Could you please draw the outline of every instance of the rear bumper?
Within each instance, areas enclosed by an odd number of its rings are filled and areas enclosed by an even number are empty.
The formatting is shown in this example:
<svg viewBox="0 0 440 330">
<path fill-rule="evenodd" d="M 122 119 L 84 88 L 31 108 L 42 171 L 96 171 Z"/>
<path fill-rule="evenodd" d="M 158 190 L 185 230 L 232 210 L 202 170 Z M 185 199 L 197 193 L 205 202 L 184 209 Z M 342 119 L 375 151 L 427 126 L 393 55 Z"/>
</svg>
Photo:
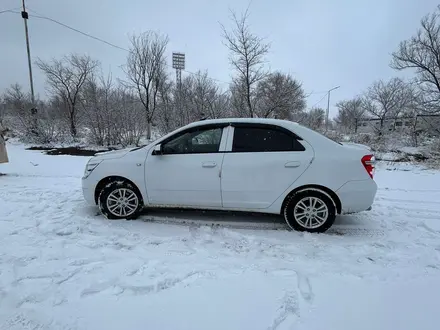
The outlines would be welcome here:
<svg viewBox="0 0 440 330">
<path fill-rule="evenodd" d="M 374 180 L 370 179 L 365 180 L 355 181 L 350 181 L 346 183 L 336 191 L 342 205 L 342 214 L 362 212 L 371 209 L 377 192 L 377 185 Z"/>
</svg>

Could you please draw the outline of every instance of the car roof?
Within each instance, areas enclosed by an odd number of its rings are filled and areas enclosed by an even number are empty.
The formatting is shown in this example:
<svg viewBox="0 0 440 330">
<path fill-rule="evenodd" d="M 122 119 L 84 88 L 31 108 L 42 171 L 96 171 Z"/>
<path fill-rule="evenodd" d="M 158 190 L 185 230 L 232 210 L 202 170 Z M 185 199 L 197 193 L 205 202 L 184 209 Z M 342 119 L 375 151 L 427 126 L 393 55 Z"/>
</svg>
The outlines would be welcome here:
<svg viewBox="0 0 440 330">
<path fill-rule="evenodd" d="M 211 124 L 234 123 L 249 123 L 270 124 L 283 126 L 286 125 L 290 125 L 294 124 L 298 125 L 298 123 L 291 121 L 278 119 L 264 118 L 222 118 L 220 119 L 210 119 L 197 121 L 189 124 L 187 127 L 197 126 Z"/>
<path fill-rule="evenodd" d="M 323 135 L 296 122 L 291 121 L 287 120 L 266 118 L 223 118 L 219 119 L 212 119 L 202 120 L 188 124 L 181 129 L 183 129 L 213 124 L 234 123 L 264 124 L 277 125 L 286 128 L 290 130 L 314 146 L 314 148 L 322 148 L 324 149 L 339 146 L 337 142 L 331 140 Z"/>
</svg>

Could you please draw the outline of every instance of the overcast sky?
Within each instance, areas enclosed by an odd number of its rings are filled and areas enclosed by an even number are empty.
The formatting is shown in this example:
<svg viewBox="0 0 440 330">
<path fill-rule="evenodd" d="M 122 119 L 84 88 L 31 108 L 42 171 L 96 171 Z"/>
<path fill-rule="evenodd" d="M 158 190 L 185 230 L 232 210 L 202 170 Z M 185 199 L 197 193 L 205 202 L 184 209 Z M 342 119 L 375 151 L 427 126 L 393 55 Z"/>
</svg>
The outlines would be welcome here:
<svg viewBox="0 0 440 330">
<path fill-rule="evenodd" d="M 421 17 L 435 9 L 438 1 L 428 0 L 253 0 L 250 5 L 250 22 L 252 31 L 270 41 L 272 46 L 267 59 L 272 69 L 290 73 L 302 82 L 307 93 L 315 92 L 308 99 L 308 107 L 315 105 L 325 108 L 327 100 L 322 92 L 340 84 L 341 88 L 331 93 L 331 114 L 335 113 L 334 105 L 338 100 L 350 98 L 360 93 L 375 79 L 387 79 L 395 75 L 402 75 L 389 68 L 390 55 L 400 41 L 413 35 L 418 28 Z M 223 81 L 222 87 L 226 88 L 232 74 L 228 61 L 228 51 L 222 43 L 220 22 L 230 27 L 229 8 L 241 12 L 249 5 L 249 0 L 96 0 L 26 0 L 30 15 L 31 10 L 123 47 L 128 48 L 128 35 L 147 30 L 156 30 L 168 35 L 170 40 L 168 52 L 179 51 L 186 53 L 186 69 L 190 71 L 207 70 L 210 77 Z M 126 53 L 45 20 L 29 18 L 29 26 L 32 58 L 50 59 L 71 52 L 86 53 L 102 62 L 103 70 L 111 70 L 116 77 L 121 76 L 120 65 L 125 63 Z M 19 14 L 3 13 L 0 17 L 0 92 L 12 83 L 18 82 L 28 89 L 29 85 L 23 22 Z M 34 65 L 34 77 L 36 92 L 45 98 L 44 78 Z M 0 0 L 0 10 L 17 9 L 21 4 L 21 0 Z"/>
</svg>

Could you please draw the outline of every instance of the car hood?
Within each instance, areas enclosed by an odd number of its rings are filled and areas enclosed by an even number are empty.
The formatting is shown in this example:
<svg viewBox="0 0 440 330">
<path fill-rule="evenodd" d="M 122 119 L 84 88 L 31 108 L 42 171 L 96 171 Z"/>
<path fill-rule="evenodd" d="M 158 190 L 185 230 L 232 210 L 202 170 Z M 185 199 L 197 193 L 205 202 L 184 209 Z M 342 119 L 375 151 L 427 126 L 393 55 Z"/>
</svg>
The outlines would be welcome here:
<svg viewBox="0 0 440 330">
<path fill-rule="evenodd" d="M 116 150 L 114 151 L 102 152 L 95 154 L 94 158 L 98 160 L 102 160 L 113 159 L 121 158 L 124 156 L 134 148 L 125 148 L 127 149 Z"/>
</svg>

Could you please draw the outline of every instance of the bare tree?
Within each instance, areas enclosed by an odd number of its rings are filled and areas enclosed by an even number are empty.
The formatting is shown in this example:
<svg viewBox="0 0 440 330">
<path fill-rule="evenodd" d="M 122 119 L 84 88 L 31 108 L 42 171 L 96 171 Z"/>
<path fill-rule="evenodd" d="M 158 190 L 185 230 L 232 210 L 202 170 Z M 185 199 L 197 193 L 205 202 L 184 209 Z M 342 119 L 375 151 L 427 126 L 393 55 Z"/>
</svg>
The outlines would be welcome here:
<svg viewBox="0 0 440 330">
<path fill-rule="evenodd" d="M 233 116 L 242 118 L 249 116 L 249 111 L 247 111 L 248 107 L 246 93 L 247 89 L 246 84 L 243 80 L 236 79 L 230 84 L 229 91 L 231 96 L 230 103 Z"/>
<path fill-rule="evenodd" d="M 53 93 L 59 95 L 65 102 L 70 128 L 70 132 L 73 138 L 77 137 L 78 111 L 79 107 L 81 90 L 88 77 L 92 74 L 98 65 L 98 61 L 92 59 L 87 55 L 71 54 L 60 59 L 54 59 L 49 62 L 44 61 L 39 58 L 36 62 L 37 66 L 43 71 L 50 89 Z"/>
<path fill-rule="evenodd" d="M 176 118 L 179 122 L 179 126 L 185 125 L 200 118 L 200 114 L 195 111 L 194 106 L 194 96 L 195 84 L 196 82 L 193 76 L 188 76 L 183 79 L 180 88 L 180 90 L 176 85 L 173 91 L 175 103 Z M 177 102 L 180 105 L 177 108 Z"/>
<path fill-rule="evenodd" d="M 165 76 L 164 72 L 166 64 L 165 53 L 168 42 L 168 36 L 163 36 L 153 31 L 148 31 L 136 36 L 132 36 L 130 40 L 131 44 L 130 51 L 127 60 L 125 70 L 128 80 L 128 86 L 135 90 L 137 96 L 144 108 L 147 125 L 147 138 L 151 140 L 151 127 L 152 123 L 158 103 L 159 95 L 159 89 L 161 85 L 161 81 Z"/>
<path fill-rule="evenodd" d="M 257 88 L 257 106 L 255 109 L 256 114 L 260 117 L 268 118 L 291 119 L 296 114 L 301 113 L 305 110 L 306 104 L 306 98 L 301 83 L 294 79 L 288 74 L 284 74 L 280 72 L 275 72 L 270 74 L 264 79 L 259 82 Z"/>
<path fill-rule="evenodd" d="M 187 77 L 183 86 L 183 92 L 184 96 L 183 101 L 184 105 L 183 107 L 188 113 L 188 117 L 190 121 L 205 118 L 211 118 L 211 119 L 223 117 L 228 113 L 228 108 L 229 99 L 226 94 L 221 92 L 219 87 L 213 80 L 209 78 L 207 72 L 202 72 L 198 71 L 194 76 Z"/>
<path fill-rule="evenodd" d="M 64 126 L 65 119 L 59 115 L 59 109 L 53 101 L 50 99 L 46 101 L 38 100 L 34 103 L 38 106 L 38 112 L 36 116 L 34 114 L 32 121 L 37 123 L 38 129 L 38 134 L 32 140 L 37 143 L 44 144 L 50 144 L 56 142 L 64 142 L 66 136 Z"/>
<path fill-rule="evenodd" d="M 13 84 L 6 91 L 4 95 L 4 102 L 3 106 L 7 119 L 7 123 L 23 141 L 35 143 L 48 144 L 62 137 L 62 132 L 60 132 L 60 126 L 59 119 L 56 115 L 57 109 L 52 108 L 52 100 L 44 101 L 36 99 L 33 103 L 29 93 L 24 93 L 21 86 L 17 84 Z M 39 108 L 38 113 L 32 113 L 30 110 L 33 104 Z"/>
<path fill-rule="evenodd" d="M 303 121 L 303 124 L 308 127 L 314 130 L 318 130 L 321 129 L 324 123 L 325 117 L 325 110 L 320 108 L 313 108 L 308 112 L 307 112 Z"/>
<path fill-rule="evenodd" d="M 365 113 L 365 108 L 361 97 L 357 97 L 349 100 L 343 100 L 337 103 L 336 106 L 338 109 L 338 113 L 335 119 L 336 123 L 341 126 L 349 130 L 349 131 L 356 132 L 358 122 L 364 117 Z"/>
<path fill-rule="evenodd" d="M 147 126 L 147 122 L 143 105 L 139 101 L 135 95 L 131 94 L 123 87 L 119 85 L 112 94 L 113 111 L 115 114 L 115 120 L 113 125 L 113 129 L 119 144 L 123 146 L 136 145 L 140 145 L 142 135 L 143 135 Z"/>
<path fill-rule="evenodd" d="M 34 126 L 33 121 L 32 115 L 29 110 L 32 104 L 31 97 L 29 93 L 24 93 L 21 85 L 17 84 L 12 84 L 5 92 L 4 97 L 5 107 L 5 111 L 11 114 L 17 121 L 15 125 L 17 129 L 26 135 L 30 134 Z"/>
<path fill-rule="evenodd" d="M 229 91 L 223 92 L 218 91 L 216 96 L 213 101 L 209 105 L 209 118 L 220 118 L 231 117 L 233 114 L 231 107 L 231 99 Z"/>
<path fill-rule="evenodd" d="M 222 93 L 219 87 L 213 80 L 209 78 L 206 72 L 198 72 L 194 75 L 188 76 L 183 78 L 180 90 L 167 81 L 160 86 L 160 97 L 158 119 L 159 124 L 162 131 L 167 131 L 172 127 L 182 126 L 197 120 L 209 118 L 219 118 L 227 116 L 233 113 L 230 108 L 230 98 L 227 92 Z M 177 101 L 179 99 L 179 107 L 177 108 Z"/>
<path fill-rule="evenodd" d="M 386 82 L 380 80 L 373 83 L 368 89 L 364 99 L 363 106 L 367 111 L 380 120 L 380 131 L 382 130 L 385 118 L 396 117 L 413 103 L 414 99 L 414 95 L 410 87 L 400 78 L 393 78 Z"/>
<path fill-rule="evenodd" d="M 6 116 L 6 102 L 3 95 L 0 95 L 0 127 L 3 123 L 4 119 Z"/>
<path fill-rule="evenodd" d="M 102 73 L 99 77 L 92 75 L 87 81 L 84 86 L 82 94 L 82 103 L 85 121 L 85 125 L 88 129 L 88 138 L 92 143 L 100 145 L 112 145 L 116 144 L 116 137 L 113 128 L 113 126 L 116 121 L 118 114 L 113 111 L 114 103 L 112 98 L 114 91 L 113 81 L 110 73 L 106 78 Z"/>
<path fill-rule="evenodd" d="M 102 73 L 99 75 L 94 75 L 89 78 L 84 86 L 82 94 L 82 106 L 85 120 L 84 125 L 87 129 L 87 137 L 91 143 L 99 145 L 114 146 L 119 145 L 123 146 L 134 145 L 139 145 L 141 137 L 147 126 L 143 106 L 137 97 L 129 92 L 124 86 L 119 86 L 114 83 L 111 74 L 105 77 Z"/>
<path fill-rule="evenodd" d="M 244 14 L 239 17 L 233 12 L 231 12 L 234 26 L 232 30 L 228 32 L 225 27 L 221 25 L 223 31 L 224 43 L 230 52 L 230 63 L 237 72 L 239 76 L 235 79 L 237 85 L 244 88 L 243 92 L 248 112 L 248 116 L 253 117 L 255 113 L 253 101 L 252 100 L 256 84 L 268 74 L 264 69 L 264 58 L 267 54 L 270 48 L 269 44 L 265 43 L 263 39 L 253 34 L 250 30 L 248 22 L 248 9 Z"/>
<path fill-rule="evenodd" d="M 194 93 L 193 95 L 194 99 L 195 110 L 199 118 L 204 117 L 217 118 L 222 115 L 217 111 L 216 106 L 216 101 L 219 95 L 219 87 L 208 76 L 206 71 L 203 73 L 199 71 L 195 76 Z"/>
<path fill-rule="evenodd" d="M 156 120 L 158 124 L 159 131 L 163 134 L 165 134 L 171 131 L 179 126 L 179 122 L 177 119 L 177 113 L 173 96 L 173 91 L 175 90 L 173 82 L 167 79 L 167 80 L 161 79 L 159 87 L 159 99 Z"/>
<path fill-rule="evenodd" d="M 425 110 L 433 113 L 440 112 L 440 24 L 439 20 L 440 16 L 440 5 L 435 12 L 422 18 L 421 23 L 421 28 L 417 31 L 416 35 L 407 40 L 401 42 L 398 49 L 392 55 L 391 67 L 398 70 L 413 69 L 416 73 L 416 80 L 421 92 L 421 97 L 420 99 Z"/>
</svg>

